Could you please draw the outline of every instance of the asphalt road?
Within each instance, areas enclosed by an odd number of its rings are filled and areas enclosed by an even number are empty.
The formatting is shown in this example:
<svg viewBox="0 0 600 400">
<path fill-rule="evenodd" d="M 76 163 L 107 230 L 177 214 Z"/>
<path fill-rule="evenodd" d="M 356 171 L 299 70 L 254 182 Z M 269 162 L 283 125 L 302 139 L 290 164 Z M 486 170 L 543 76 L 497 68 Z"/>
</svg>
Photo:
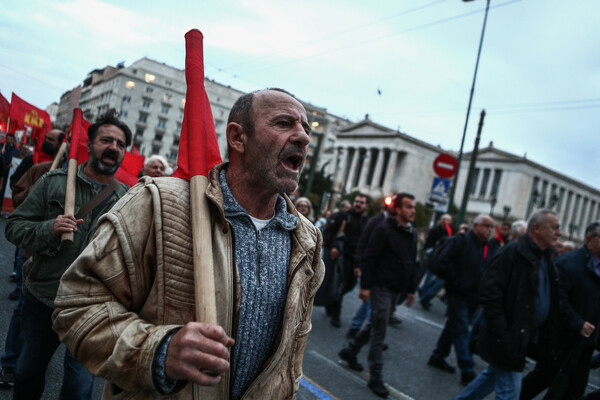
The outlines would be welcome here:
<svg viewBox="0 0 600 400">
<path fill-rule="evenodd" d="M 444 314 L 445 308 L 439 300 L 435 300 L 430 312 L 425 311 L 417 305 L 410 309 L 403 306 L 398 308 L 398 315 L 404 322 L 398 327 L 389 327 L 386 338 L 389 348 L 384 354 L 384 379 L 391 393 L 390 398 L 408 400 L 453 399 L 461 390 L 460 373 L 449 374 L 427 366 L 427 361 L 433 349 L 445 321 Z M 322 307 L 315 307 L 313 315 L 313 329 L 310 335 L 305 353 L 303 367 L 304 375 L 298 399 L 303 400 L 332 400 L 378 399 L 366 386 L 368 379 L 368 372 L 358 373 L 346 368 L 340 361 L 337 354 L 346 341 L 345 334 L 352 316 L 360 301 L 356 290 L 345 297 L 342 317 L 342 328 L 331 327 Z M 4 219 L 0 219 L 0 305 L 0 341 L 3 350 L 6 332 L 15 302 L 7 299 L 8 293 L 15 287 L 9 282 L 8 277 L 12 269 L 14 254 L 14 247 L 4 239 Z M 62 380 L 62 361 L 65 346 L 61 346 L 51 363 L 47 372 L 44 399 L 56 399 L 60 390 L 60 384 Z M 600 385 L 600 369 L 590 373 L 590 383 L 588 390 L 597 389 Z M 96 379 L 93 400 L 101 399 L 103 380 Z M 366 367 L 368 349 L 366 347 L 359 355 L 359 361 Z M 7 400 L 11 398 L 12 390 L 0 390 L 0 400 Z M 484 362 L 476 356 L 476 371 L 480 372 L 485 366 Z M 457 364 L 453 353 L 447 360 L 452 364 Z M 533 366 L 529 362 L 528 369 Z M 487 397 L 493 399 L 493 395 Z"/>
</svg>

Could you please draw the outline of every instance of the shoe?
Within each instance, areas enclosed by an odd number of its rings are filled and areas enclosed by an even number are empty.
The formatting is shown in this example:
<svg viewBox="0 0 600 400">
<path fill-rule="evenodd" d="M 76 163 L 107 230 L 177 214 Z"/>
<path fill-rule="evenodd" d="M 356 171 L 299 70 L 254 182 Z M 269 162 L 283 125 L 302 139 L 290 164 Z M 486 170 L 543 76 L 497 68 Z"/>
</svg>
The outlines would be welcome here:
<svg viewBox="0 0 600 400">
<path fill-rule="evenodd" d="M 399 325 L 402 324 L 402 321 L 394 315 L 393 314 L 390 318 L 389 323 L 390 326 L 394 327 Z"/>
<path fill-rule="evenodd" d="M 467 385 L 476 378 L 476 374 L 472 371 L 462 371 L 461 374 L 461 381 L 462 385 Z"/>
<path fill-rule="evenodd" d="M 371 390 L 372 392 L 378 396 L 383 398 L 387 398 L 389 396 L 389 392 L 386 388 L 384 384 L 381 380 L 369 380 L 368 384 L 367 385 Z"/>
<path fill-rule="evenodd" d="M 14 368 L 1 368 L 0 371 L 0 388 L 5 389 L 12 388 L 14 385 Z"/>
<path fill-rule="evenodd" d="M 14 271 L 10 273 L 9 277 L 9 281 L 11 282 L 15 282 L 16 280 L 16 274 Z"/>
<path fill-rule="evenodd" d="M 455 368 L 449 364 L 443 359 L 438 358 L 432 355 L 428 361 L 428 365 L 439 369 L 445 372 L 451 373 L 455 373 Z"/>
<path fill-rule="evenodd" d="M 332 316 L 330 320 L 330 324 L 334 327 L 336 328 L 340 328 L 341 326 L 341 324 L 339 316 Z"/>
<path fill-rule="evenodd" d="M 10 300 L 18 300 L 19 298 L 19 289 L 15 289 L 9 293 L 8 298 Z"/>
<path fill-rule="evenodd" d="M 431 307 L 431 304 L 429 303 L 420 302 L 421 307 L 426 311 L 430 311 Z"/>
<path fill-rule="evenodd" d="M 351 339 L 353 339 L 359 331 L 359 329 L 350 328 L 347 332 L 346 334 L 346 338 Z"/>
<path fill-rule="evenodd" d="M 353 356 L 347 348 L 343 348 L 338 354 L 341 359 L 347 363 L 349 368 L 356 371 L 360 372 L 363 371 L 363 367 L 357 360 L 356 356 Z"/>
</svg>

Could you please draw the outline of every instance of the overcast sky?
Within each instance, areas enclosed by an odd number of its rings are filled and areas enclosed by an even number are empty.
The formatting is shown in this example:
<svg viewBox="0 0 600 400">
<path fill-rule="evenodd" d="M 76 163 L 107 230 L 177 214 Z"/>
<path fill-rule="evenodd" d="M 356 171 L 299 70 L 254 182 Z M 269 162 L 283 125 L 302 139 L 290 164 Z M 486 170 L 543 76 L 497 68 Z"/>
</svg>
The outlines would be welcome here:
<svg viewBox="0 0 600 400">
<path fill-rule="evenodd" d="M 351 0 L 305 1 L 246 0 L 188 1 L 40 1 L 4 0 L 0 17 L 0 91 L 10 101 L 11 91 L 42 109 L 81 82 L 91 70 L 125 61 L 126 66 L 144 56 L 182 69 L 185 63 L 184 33 L 194 27 L 204 33 L 206 77 L 244 91 L 276 86 L 288 89 L 300 98 L 356 122 L 368 114 L 373 121 L 447 149 L 459 150 L 483 20 L 486 1 L 434 0 L 355 1 Z M 492 141 L 497 148 L 528 158 L 600 189 L 600 164 L 596 152 L 600 147 L 600 1 L 530 0 L 492 0 L 489 13 L 464 151 L 472 150 L 481 109 L 487 110 L 480 147 Z"/>
</svg>

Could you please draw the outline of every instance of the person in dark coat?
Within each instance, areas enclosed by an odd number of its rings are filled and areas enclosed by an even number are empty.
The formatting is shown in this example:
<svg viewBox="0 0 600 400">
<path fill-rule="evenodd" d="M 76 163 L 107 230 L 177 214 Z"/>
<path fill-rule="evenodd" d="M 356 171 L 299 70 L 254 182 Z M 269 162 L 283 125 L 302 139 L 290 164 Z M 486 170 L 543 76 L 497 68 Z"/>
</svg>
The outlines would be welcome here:
<svg viewBox="0 0 600 400">
<path fill-rule="evenodd" d="M 532 399 L 552 383 L 562 366 L 568 377 L 567 385 L 564 389 L 563 399 L 578 399 L 585 393 L 592 356 L 599 337 L 596 327 L 600 321 L 600 222 L 593 222 L 585 230 L 585 245 L 580 249 L 564 254 L 555 260 L 560 274 L 559 288 L 561 313 L 560 351 L 557 362 L 545 360 L 538 362 L 534 370 L 527 375 L 523 380 L 521 399 Z"/>
<path fill-rule="evenodd" d="M 369 361 L 370 375 L 368 386 L 376 395 L 385 398 L 390 394 L 384 386 L 382 373 L 383 367 L 382 350 L 390 314 L 400 294 L 404 292 L 408 293 L 406 304 L 409 308 L 414 301 L 414 293 L 418 284 L 418 268 L 416 263 L 417 249 L 417 236 L 411 225 L 415 215 L 415 197 L 406 193 L 399 193 L 394 202 L 396 218 L 387 218 L 375 228 L 370 238 L 363 258 L 359 297 L 364 301 L 371 300 L 371 318 L 369 324 L 362 328 L 350 343 L 340 351 L 339 356 L 353 369 L 360 371 L 362 367 L 357 361 L 356 356 L 364 345 L 370 341 Z"/>
<path fill-rule="evenodd" d="M 448 318 L 434 350 L 428 362 L 429 365 L 450 373 L 456 370 L 445 359 L 450 353 L 451 347 L 454 346 L 459 368 L 461 369 L 461 383 L 466 384 L 475 378 L 474 363 L 469 348 L 469 325 L 475 317 L 479 307 L 478 290 L 486 263 L 491 259 L 496 249 L 488 244 L 489 237 L 494 225 L 493 219 L 489 215 L 481 214 L 474 219 L 472 229 L 466 234 L 461 234 L 448 239 L 440 253 L 437 270 L 445 281 L 445 285 L 448 302 Z"/>
<path fill-rule="evenodd" d="M 560 227 L 556 212 L 543 209 L 535 212 L 528 221 L 527 234 L 505 246 L 492 261 L 484 275 L 479 293 L 483 310 L 483 324 L 478 345 L 479 354 L 490 365 L 461 392 L 456 399 L 482 399 L 494 390 L 498 400 L 518 400 L 521 390 L 521 380 L 526 356 L 539 360 L 544 357 L 555 358 L 559 320 L 558 272 L 552 260 L 553 247 L 560 234 Z"/>
<path fill-rule="evenodd" d="M 340 318 L 343 296 L 352 290 L 356 284 L 360 271 L 360 266 L 355 257 L 360 236 L 367 224 L 369 219 L 366 213 L 368 205 L 368 199 L 366 195 L 359 193 L 355 197 L 351 209 L 334 214 L 326 226 L 323 235 L 323 245 L 325 249 L 323 258 L 327 269 L 332 269 L 334 266 L 338 257 L 341 257 L 343 266 L 341 294 L 338 299 L 325 306 L 327 314 L 330 318 L 330 324 L 338 329 L 341 325 Z"/>
</svg>

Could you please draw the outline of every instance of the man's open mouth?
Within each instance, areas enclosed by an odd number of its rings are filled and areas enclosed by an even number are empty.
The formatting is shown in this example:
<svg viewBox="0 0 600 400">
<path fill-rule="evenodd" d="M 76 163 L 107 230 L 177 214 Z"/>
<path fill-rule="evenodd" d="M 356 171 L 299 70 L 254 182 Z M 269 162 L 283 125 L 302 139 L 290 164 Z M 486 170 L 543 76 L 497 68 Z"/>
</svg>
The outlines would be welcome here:
<svg viewBox="0 0 600 400">
<path fill-rule="evenodd" d="M 304 159 L 303 155 L 290 155 L 283 160 L 283 165 L 288 169 L 297 172 L 299 172 L 303 164 Z"/>
</svg>

